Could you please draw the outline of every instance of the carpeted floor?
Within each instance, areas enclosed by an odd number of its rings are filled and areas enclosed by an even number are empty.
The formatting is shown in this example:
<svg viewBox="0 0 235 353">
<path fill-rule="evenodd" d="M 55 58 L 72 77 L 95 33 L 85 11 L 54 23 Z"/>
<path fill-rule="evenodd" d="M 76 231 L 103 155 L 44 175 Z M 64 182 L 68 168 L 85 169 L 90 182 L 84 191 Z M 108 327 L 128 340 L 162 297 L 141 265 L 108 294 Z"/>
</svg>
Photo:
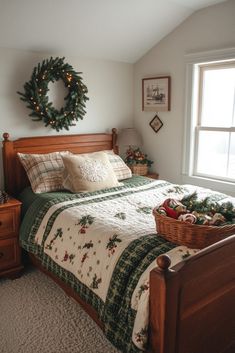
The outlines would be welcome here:
<svg viewBox="0 0 235 353">
<path fill-rule="evenodd" d="M 119 353 L 105 337 L 99 328 L 82 309 L 81 307 L 70 298 L 50 279 L 39 271 L 34 269 L 29 269 L 22 277 L 13 281 L 1 279 L 0 282 L 0 353 L 108 353 Z"/>
</svg>

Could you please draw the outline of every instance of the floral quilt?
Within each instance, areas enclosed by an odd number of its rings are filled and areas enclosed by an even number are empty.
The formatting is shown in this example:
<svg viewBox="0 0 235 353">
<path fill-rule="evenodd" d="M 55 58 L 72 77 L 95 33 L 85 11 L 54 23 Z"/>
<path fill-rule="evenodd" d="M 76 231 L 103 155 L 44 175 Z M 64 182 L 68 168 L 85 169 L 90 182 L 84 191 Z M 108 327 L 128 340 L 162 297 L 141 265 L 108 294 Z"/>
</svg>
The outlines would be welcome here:
<svg viewBox="0 0 235 353">
<path fill-rule="evenodd" d="M 152 209 L 161 204 L 167 197 L 180 198 L 196 191 L 202 194 L 224 201 L 225 195 L 188 185 L 182 186 L 174 185 L 164 181 L 141 178 L 133 178 L 132 182 L 127 182 L 122 186 L 98 192 L 78 194 L 57 194 L 55 198 L 47 199 L 38 209 L 38 201 L 34 202 L 28 210 L 21 227 L 21 244 L 28 251 L 32 252 L 41 259 L 44 266 L 54 272 L 77 291 L 81 298 L 93 306 L 104 324 L 105 334 L 115 346 L 125 353 L 145 351 L 148 338 L 149 274 L 152 269 L 157 266 L 156 257 L 163 253 L 167 253 L 171 258 L 172 266 L 187 256 L 194 254 L 197 250 L 175 245 L 165 240 L 156 234 L 155 220 L 152 214 Z"/>
</svg>

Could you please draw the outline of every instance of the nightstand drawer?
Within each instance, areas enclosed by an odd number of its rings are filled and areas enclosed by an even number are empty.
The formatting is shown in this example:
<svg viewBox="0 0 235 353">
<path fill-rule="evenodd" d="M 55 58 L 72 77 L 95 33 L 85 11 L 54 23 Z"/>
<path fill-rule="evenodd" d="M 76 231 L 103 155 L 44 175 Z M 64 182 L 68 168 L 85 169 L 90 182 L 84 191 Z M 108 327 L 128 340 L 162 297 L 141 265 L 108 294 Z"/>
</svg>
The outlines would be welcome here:
<svg viewBox="0 0 235 353">
<path fill-rule="evenodd" d="M 8 208 L 8 209 L 0 211 L 0 238 L 7 237 L 10 235 L 14 235 L 18 230 L 18 219 L 16 216 L 15 208 Z"/>
<path fill-rule="evenodd" d="M 0 270 L 8 268 L 15 266 L 19 264 L 19 252 L 18 239 L 14 238 L 12 238 L 8 239 L 0 240 Z"/>
</svg>

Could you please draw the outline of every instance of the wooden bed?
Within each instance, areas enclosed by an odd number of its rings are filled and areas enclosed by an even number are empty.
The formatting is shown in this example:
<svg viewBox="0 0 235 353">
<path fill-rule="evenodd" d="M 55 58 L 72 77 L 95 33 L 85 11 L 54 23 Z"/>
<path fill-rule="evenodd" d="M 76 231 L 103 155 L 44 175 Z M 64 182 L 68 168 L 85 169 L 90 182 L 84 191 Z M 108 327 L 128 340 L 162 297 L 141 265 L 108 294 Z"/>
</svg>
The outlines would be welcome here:
<svg viewBox="0 0 235 353">
<path fill-rule="evenodd" d="M 150 281 L 150 314 L 149 345 L 148 352 L 159 353 L 235 353 L 235 235 L 206 248 L 195 255 L 170 268 L 170 260 L 166 255 L 162 255 L 157 259 L 158 267 L 151 272 Z M 68 150 L 75 153 L 91 152 L 116 148 L 116 129 L 112 129 L 112 134 L 92 134 L 36 137 L 26 137 L 11 142 L 8 132 L 3 134 L 3 155 L 5 186 L 7 192 L 15 197 L 30 183 L 17 157 L 17 152 L 26 153 L 46 153 L 57 151 Z M 52 278 L 71 296 L 75 298 L 98 324 L 103 327 L 94 309 L 80 299 L 77 294 L 60 280 L 43 268 L 37 259 L 31 254 L 33 263 Z"/>
</svg>

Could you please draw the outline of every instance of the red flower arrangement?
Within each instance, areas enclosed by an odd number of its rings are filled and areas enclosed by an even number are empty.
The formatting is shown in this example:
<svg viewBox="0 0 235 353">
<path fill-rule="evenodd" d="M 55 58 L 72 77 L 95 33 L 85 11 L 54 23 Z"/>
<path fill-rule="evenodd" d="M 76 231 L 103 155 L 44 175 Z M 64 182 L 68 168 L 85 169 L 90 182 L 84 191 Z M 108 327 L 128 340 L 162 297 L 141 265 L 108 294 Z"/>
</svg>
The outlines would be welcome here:
<svg viewBox="0 0 235 353">
<path fill-rule="evenodd" d="M 149 167 L 153 164 L 153 161 L 152 161 L 147 158 L 147 154 L 144 154 L 140 149 L 140 148 L 133 149 L 130 146 L 126 152 L 126 156 L 125 161 L 128 165 L 143 164 L 147 164 L 148 168 Z"/>
</svg>

